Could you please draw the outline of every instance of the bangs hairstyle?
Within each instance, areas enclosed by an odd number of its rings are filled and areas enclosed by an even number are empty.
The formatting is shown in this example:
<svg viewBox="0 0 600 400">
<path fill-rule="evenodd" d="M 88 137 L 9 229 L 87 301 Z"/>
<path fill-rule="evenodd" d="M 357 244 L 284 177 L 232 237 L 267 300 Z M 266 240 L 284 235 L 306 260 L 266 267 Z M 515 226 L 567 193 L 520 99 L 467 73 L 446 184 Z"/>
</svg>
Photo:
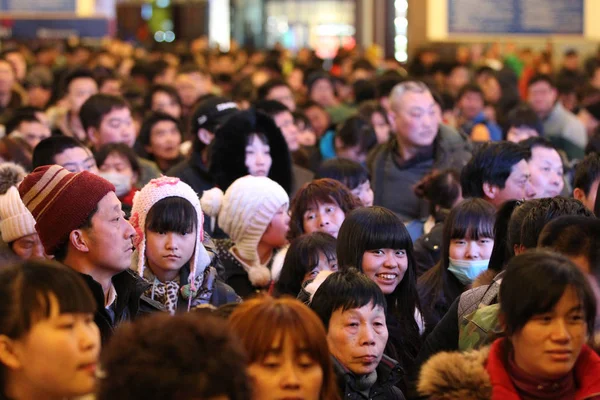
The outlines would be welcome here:
<svg viewBox="0 0 600 400">
<path fill-rule="evenodd" d="M 336 260 L 336 239 L 330 235 L 322 232 L 315 232 L 315 233 L 303 235 L 292 241 L 286 254 L 280 276 L 275 285 L 275 290 L 278 295 L 286 295 L 297 296 L 301 290 L 302 282 L 306 274 L 311 271 L 318 265 L 320 254 L 324 254 L 328 261 Z"/>
<path fill-rule="evenodd" d="M 271 353 L 280 351 L 284 340 L 289 340 L 296 348 L 296 353 L 304 353 L 321 366 L 323 373 L 323 383 L 320 395 L 320 400 L 339 399 L 325 331 L 317 316 L 306 306 L 297 300 L 290 298 L 275 299 L 271 297 L 265 296 L 246 301 L 238 306 L 229 317 L 229 326 L 232 332 L 238 336 L 248 356 L 249 364 L 262 361 Z M 278 350 L 272 346 L 280 338 Z"/>
<path fill-rule="evenodd" d="M 337 252 L 338 262 L 341 268 L 356 267 L 361 271 L 363 254 L 367 251 L 377 249 L 401 249 L 406 250 L 409 262 L 413 267 L 413 244 L 407 229 L 398 216 L 391 211 L 383 207 L 373 206 L 375 207 L 361 207 L 349 213 L 340 227 L 337 244 Z"/>
<path fill-rule="evenodd" d="M 0 335 L 5 335 L 13 339 L 17 339 L 28 333 L 34 324 L 51 316 L 53 302 L 56 302 L 60 314 L 67 313 L 95 313 L 97 309 L 97 304 L 91 292 L 79 274 L 68 268 L 54 262 L 46 261 L 26 261 L 1 269 L 0 274 L 0 326 Z"/>
<path fill-rule="evenodd" d="M 147 216 L 145 229 L 150 231 L 163 233 L 168 232 L 176 232 L 182 234 L 187 233 L 191 233 L 198 228 L 198 216 L 196 211 L 192 204 L 187 200 L 181 197 L 172 196 L 163 199 L 154 204 L 149 211 Z"/>
<path fill-rule="evenodd" d="M 369 304 L 372 304 L 374 308 L 378 306 L 382 307 L 387 315 L 387 304 L 385 296 L 377 284 L 368 277 L 360 272 L 355 268 L 349 268 L 344 271 L 336 272 L 328 276 L 315 293 L 310 304 L 311 308 L 321 320 L 326 329 L 328 330 L 331 317 L 335 311 L 340 310 L 343 312 L 348 310 L 360 308 Z"/>
<path fill-rule="evenodd" d="M 292 200 L 290 209 L 291 213 L 289 239 L 292 240 L 305 233 L 303 226 L 304 213 L 310 208 L 314 208 L 320 203 L 336 203 L 342 210 L 346 214 L 360 206 L 359 199 L 354 196 L 346 186 L 335 180 L 327 178 L 315 180 L 304 185 L 296 194 Z"/>
<path fill-rule="evenodd" d="M 474 198 L 465 200 L 455 207 L 450 213 L 444 227 L 444 237 L 447 241 L 448 248 L 450 240 L 454 239 L 463 238 L 474 240 L 478 240 L 481 238 L 494 238 L 495 208 L 488 202 L 479 198 Z"/>
<path fill-rule="evenodd" d="M 596 314 L 596 300 L 586 277 L 568 258 L 558 253 L 540 249 L 532 251 L 528 251 L 509 260 L 499 293 L 500 307 L 500 314 L 504 320 L 506 334 L 511 335 L 518 332 L 536 315 L 550 312 L 555 306 L 569 287 L 573 288 L 578 296 L 587 326 L 587 332 L 591 337 L 594 332 L 594 322 Z M 526 296 L 515 296 L 514 293 L 526 293 Z"/>
</svg>

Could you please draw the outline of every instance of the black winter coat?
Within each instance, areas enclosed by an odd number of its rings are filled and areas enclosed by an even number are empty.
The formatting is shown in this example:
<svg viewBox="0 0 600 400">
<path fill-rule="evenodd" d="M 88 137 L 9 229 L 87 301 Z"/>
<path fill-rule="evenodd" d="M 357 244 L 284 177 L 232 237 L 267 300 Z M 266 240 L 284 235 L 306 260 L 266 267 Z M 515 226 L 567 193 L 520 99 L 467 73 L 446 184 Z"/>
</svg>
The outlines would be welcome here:
<svg viewBox="0 0 600 400">
<path fill-rule="evenodd" d="M 346 400 L 406 400 L 401 390 L 395 386 L 402 378 L 403 372 L 401 368 L 396 361 L 384 355 L 377 368 L 377 380 L 371 388 L 368 398 L 356 389 L 356 378 L 354 374 L 348 370 L 336 359 L 332 357 L 334 369 L 336 375 L 341 397 Z"/>
</svg>

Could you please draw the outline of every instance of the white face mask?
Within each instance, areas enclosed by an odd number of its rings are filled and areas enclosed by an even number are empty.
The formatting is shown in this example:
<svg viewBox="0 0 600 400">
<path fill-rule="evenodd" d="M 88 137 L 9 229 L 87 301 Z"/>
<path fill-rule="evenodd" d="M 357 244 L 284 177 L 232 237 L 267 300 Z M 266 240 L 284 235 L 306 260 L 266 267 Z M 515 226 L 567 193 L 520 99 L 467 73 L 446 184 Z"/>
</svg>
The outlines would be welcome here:
<svg viewBox="0 0 600 400">
<path fill-rule="evenodd" d="M 456 278 L 464 285 L 470 284 L 474 281 L 476 277 L 486 270 L 488 269 L 489 259 L 483 260 L 456 260 L 452 258 L 449 258 L 449 265 L 448 270 L 453 273 Z"/>
<path fill-rule="evenodd" d="M 118 198 L 124 196 L 130 192 L 131 188 L 131 180 L 129 176 L 120 173 L 112 172 L 108 173 L 104 172 L 100 172 L 100 176 L 108 181 L 115 186 L 115 192 Z"/>
</svg>

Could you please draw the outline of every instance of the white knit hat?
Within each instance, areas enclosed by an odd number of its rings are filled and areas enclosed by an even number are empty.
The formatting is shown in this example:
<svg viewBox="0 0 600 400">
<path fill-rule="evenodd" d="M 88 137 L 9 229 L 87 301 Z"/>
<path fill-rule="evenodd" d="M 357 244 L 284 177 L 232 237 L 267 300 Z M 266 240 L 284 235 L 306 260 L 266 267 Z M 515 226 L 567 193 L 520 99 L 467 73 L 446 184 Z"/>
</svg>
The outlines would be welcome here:
<svg viewBox="0 0 600 400">
<path fill-rule="evenodd" d="M 203 227 L 204 217 L 198 197 L 191 187 L 177 178 L 163 176 L 152 180 L 139 191 L 134 196 L 130 222 L 136 231 L 136 237 L 134 241 L 135 249 L 132 260 L 132 267 L 139 275 L 143 277 L 145 266 L 145 261 L 146 239 L 145 234 L 146 218 L 152 206 L 161 200 L 170 197 L 180 197 L 185 199 L 191 203 L 195 210 L 198 218 L 197 225 L 197 234 L 194 254 L 191 259 L 189 281 L 192 286 L 196 277 L 203 272 L 210 263 L 210 258 L 206 250 L 203 245 Z M 192 291 L 198 289 L 192 287 Z"/>
<path fill-rule="evenodd" d="M 9 243 L 20 238 L 36 233 L 35 226 L 35 220 L 30 212 L 23 203 L 18 192 L 17 185 L 22 181 L 26 174 L 25 170 L 19 165 L 7 162 L 0 164 L 0 232 L 4 242 Z"/>
<path fill-rule="evenodd" d="M 256 286 L 264 286 L 271 278 L 270 272 L 266 267 L 261 265 L 257 249 L 260 240 L 276 213 L 283 207 L 289 207 L 289 198 L 286 192 L 279 184 L 267 177 L 263 177 L 247 175 L 234 181 L 224 194 L 220 189 L 216 188 L 204 192 L 201 201 L 204 212 L 213 217 L 217 217 L 220 228 L 233 240 L 235 249 L 241 258 L 251 264 L 251 268 L 247 271 L 252 284 Z"/>
</svg>

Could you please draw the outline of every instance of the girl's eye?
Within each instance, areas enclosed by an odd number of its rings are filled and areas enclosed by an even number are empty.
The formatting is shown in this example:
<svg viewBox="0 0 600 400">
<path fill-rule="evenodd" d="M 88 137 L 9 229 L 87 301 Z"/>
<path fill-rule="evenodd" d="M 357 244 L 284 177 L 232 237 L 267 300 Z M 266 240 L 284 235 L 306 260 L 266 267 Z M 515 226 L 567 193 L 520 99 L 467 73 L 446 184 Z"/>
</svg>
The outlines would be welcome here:
<svg viewBox="0 0 600 400">
<path fill-rule="evenodd" d="M 400 256 L 405 256 L 406 254 L 405 250 L 396 250 L 396 256 L 402 257 Z"/>
<path fill-rule="evenodd" d="M 309 277 L 313 278 L 317 276 L 319 272 L 317 269 L 315 269 L 311 271 L 310 270 Z"/>
<path fill-rule="evenodd" d="M 371 250 L 371 253 L 375 255 L 381 255 L 383 254 L 383 250 L 381 249 L 374 249 L 376 250 Z"/>
<path fill-rule="evenodd" d="M 334 264 L 330 267 L 331 271 L 336 272 L 338 271 L 338 264 Z"/>
</svg>

